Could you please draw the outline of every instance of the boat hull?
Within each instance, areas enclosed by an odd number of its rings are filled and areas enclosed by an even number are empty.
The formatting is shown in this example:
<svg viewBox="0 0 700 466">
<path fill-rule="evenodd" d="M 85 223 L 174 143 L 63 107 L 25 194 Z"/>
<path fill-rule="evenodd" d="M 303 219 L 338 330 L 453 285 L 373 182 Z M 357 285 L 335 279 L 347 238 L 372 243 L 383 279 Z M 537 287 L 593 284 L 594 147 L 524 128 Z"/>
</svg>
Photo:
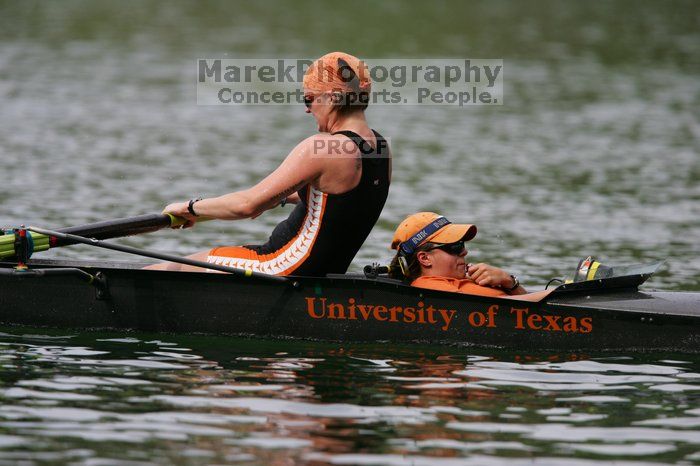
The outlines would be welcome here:
<svg viewBox="0 0 700 466">
<path fill-rule="evenodd" d="M 598 350 L 663 350 L 700 352 L 700 314 L 698 293 L 646 293 L 631 289 L 555 291 L 541 303 L 465 295 L 413 288 L 385 280 L 370 280 L 358 277 L 300 278 L 283 283 L 235 277 L 223 274 L 151 271 L 117 267 L 81 266 L 81 270 L 94 274 L 98 272 L 106 279 L 106 289 L 100 290 L 72 276 L 30 276 L 0 275 L 0 324 L 73 329 L 115 329 L 152 332 L 246 335 L 270 338 L 299 338 L 349 342 L 358 341 L 419 342 L 531 349 Z"/>
</svg>

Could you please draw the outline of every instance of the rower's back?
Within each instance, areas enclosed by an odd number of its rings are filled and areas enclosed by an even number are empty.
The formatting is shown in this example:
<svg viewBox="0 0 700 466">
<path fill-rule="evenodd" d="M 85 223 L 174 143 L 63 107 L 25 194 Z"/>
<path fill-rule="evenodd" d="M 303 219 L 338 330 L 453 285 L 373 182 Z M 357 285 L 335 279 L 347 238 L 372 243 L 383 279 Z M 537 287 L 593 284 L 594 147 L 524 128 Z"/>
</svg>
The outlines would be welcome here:
<svg viewBox="0 0 700 466">
<path fill-rule="evenodd" d="M 387 141 L 377 132 L 373 131 L 376 141 L 375 148 L 355 132 L 344 130 L 332 134 L 343 134 L 359 148 L 361 164 L 361 178 L 354 188 L 339 194 L 326 193 L 308 183 L 298 191 L 300 202 L 285 220 L 278 224 L 265 244 L 218 248 L 209 253 L 208 261 L 275 275 L 324 276 L 330 273 L 341 274 L 346 272 L 350 264 L 379 218 L 387 198 L 390 182 L 390 151 Z"/>
<path fill-rule="evenodd" d="M 302 203 L 313 202 L 317 207 L 320 228 L 309 259 L 294 272 L 295 275 L 304 275 L 323 276 L 329 273 L 345 273 L 352 261 L 378 220 L 388 195 L 390 180 L 390 157 L 388 144 L 380 134 L 373 130 L 376 138 L 376 149 L 358 134 L 351 131 L 340 131 L 333 134 L 343 134 L 356 144 L 361 154 L 362 170 L 361 178 L 356 187 L 342 194 L 330 194 L 321 192 L 309 185 L 301 189 L 299 193 Z M 296 208 L 301 210 L 301 205 Z"/>
</svg>

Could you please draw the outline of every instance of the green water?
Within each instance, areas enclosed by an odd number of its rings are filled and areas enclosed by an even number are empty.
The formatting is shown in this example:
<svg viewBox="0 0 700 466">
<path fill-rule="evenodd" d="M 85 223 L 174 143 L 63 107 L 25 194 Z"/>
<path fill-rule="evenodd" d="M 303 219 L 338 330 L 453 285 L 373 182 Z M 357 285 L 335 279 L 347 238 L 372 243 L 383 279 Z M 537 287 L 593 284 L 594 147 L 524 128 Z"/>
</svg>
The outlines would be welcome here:
<svg viewBox="0 0 700 466">
<path fill-rule="evenodd" d="M 293 146 L 316 130 L 302 106 L 206 107 L 196 105 L 195 66 L 198 58 L 314 57 L 340 49 L 368 59 L 487 58 L 504 60 L 504 105 L 496 107 L 377 106 L 368 110 L 370 124 L 392 141 L 395 176 L 382 218 L 353 264 L 353 271 L 372 261 L 389 261 L 392 230 L 403 217 L 418 210 L 433 210 L 480 227 L 469 256 L 509 269 L 533 290 L 570 271 L 580 257 L 594 253 L 605 263 L 629 263 L 667 258 L 666 265 L 645 287 L 672 290 L 700 290 L 700 3 L 693 1 L 368 2 L 0 1 L 0 152 L 2 167 L 0 225 L 32 224 L 55 227 L 157 211 L 171 201 L 218 194 L 250 186 L 275 168 Z M 656 354 L 522 354 L 431 348 L 364 347 L 163 336 L 79 334 L 53 340 L 32 336 L 46 331 L 8 329 L 2 340 L 2 404 L 0 408 L 0 464 L 428 464 L 432 465 L 551 464 L 697 464 L 699 438 L 698 357 Z M 171 231 L 124 240 L 128 244 L 184 254 L 218 245 L 262 242 L 289 210 L 275 209 L 253 221 L 208 223 L 187 231 Z M 122 258 L 117 253 L 72 246 L 45 257 Z"/>
<path fill-rule="evenodd" d="M 1 386 L 0 427 L 0 463 L 5 464 L 280 464 L 461 465 L 529 464 L 586 466 L 619 460 L 619 465 L 692 464 L 698 463 L 700 362 L 696 356 L 664 354 L 601 354 L 501 352 L 419 346 L 351 345 L 163 335 L 84 333 L 79 336 L 14 328 L 0 335 Z"/>
</svg>

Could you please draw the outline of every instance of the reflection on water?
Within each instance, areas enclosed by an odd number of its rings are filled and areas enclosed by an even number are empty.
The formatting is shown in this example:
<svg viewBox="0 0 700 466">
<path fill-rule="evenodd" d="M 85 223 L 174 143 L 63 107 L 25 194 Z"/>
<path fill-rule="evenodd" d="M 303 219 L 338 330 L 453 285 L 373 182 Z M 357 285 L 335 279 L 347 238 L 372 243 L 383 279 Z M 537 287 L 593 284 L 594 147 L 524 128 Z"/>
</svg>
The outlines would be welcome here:
<svg viewBox="0 0 700 466">
<path fill-rule="evenodd" d="M 610 464 L 667 464 L 681 461 L 696 462 L 700 439 L 700 362 L 696 356 L 651 355 L 517 354 L 507 352 L 472 354 L 466 350 L 419 347 L 348 346 L 219 338 L 170 337 L 156 340 L 147 336 L 93 335 L 46 337 L 25 334 L 14 329 L 0 336 L 1 383 L 0 392 L 0 462 L 95 464 L 172 464 L 252 463 L 261 464 L 288 464 L 290 460 L 315 464 L 478 465 L 501 464 L 503 457 L 516 464 Z"/>
</svg>

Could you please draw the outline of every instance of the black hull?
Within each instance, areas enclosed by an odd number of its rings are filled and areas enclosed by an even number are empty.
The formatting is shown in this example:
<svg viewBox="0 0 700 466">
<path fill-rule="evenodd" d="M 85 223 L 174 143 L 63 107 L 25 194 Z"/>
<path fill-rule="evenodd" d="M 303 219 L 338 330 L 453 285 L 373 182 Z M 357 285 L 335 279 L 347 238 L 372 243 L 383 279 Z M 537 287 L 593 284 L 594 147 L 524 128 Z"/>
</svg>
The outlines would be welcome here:
<svg viewBox="0 0 700 466">
<path fill-rule="evenodd" d="M 370 280 L 358 277 L 300 278 L 281 283 L 235 277 L 223 274 L 150 271 L 106 265 L 80 268 L 92 274 L 99 272 L 106 278 L 106 289 L 100 290 L 74 275 L 26 276 L 10 274 L 7 263 L 0 278 L 0 324 L 71 329 L 118 329 L 151 332 L 247 335 L 269 338 L 297 338 L 333 341 L 379 341 L 492 346 L 521 349 L 594 350 L 665 350 L 700 353 L 700 293 L 645 293 L 622 281 L 597 289 L 561 287 L 539 303 L 465 295 L 417 289 L 383 280 Z M 36 267 L 72 266 L 76 264 L 53 263 Z"/>
</svg>

